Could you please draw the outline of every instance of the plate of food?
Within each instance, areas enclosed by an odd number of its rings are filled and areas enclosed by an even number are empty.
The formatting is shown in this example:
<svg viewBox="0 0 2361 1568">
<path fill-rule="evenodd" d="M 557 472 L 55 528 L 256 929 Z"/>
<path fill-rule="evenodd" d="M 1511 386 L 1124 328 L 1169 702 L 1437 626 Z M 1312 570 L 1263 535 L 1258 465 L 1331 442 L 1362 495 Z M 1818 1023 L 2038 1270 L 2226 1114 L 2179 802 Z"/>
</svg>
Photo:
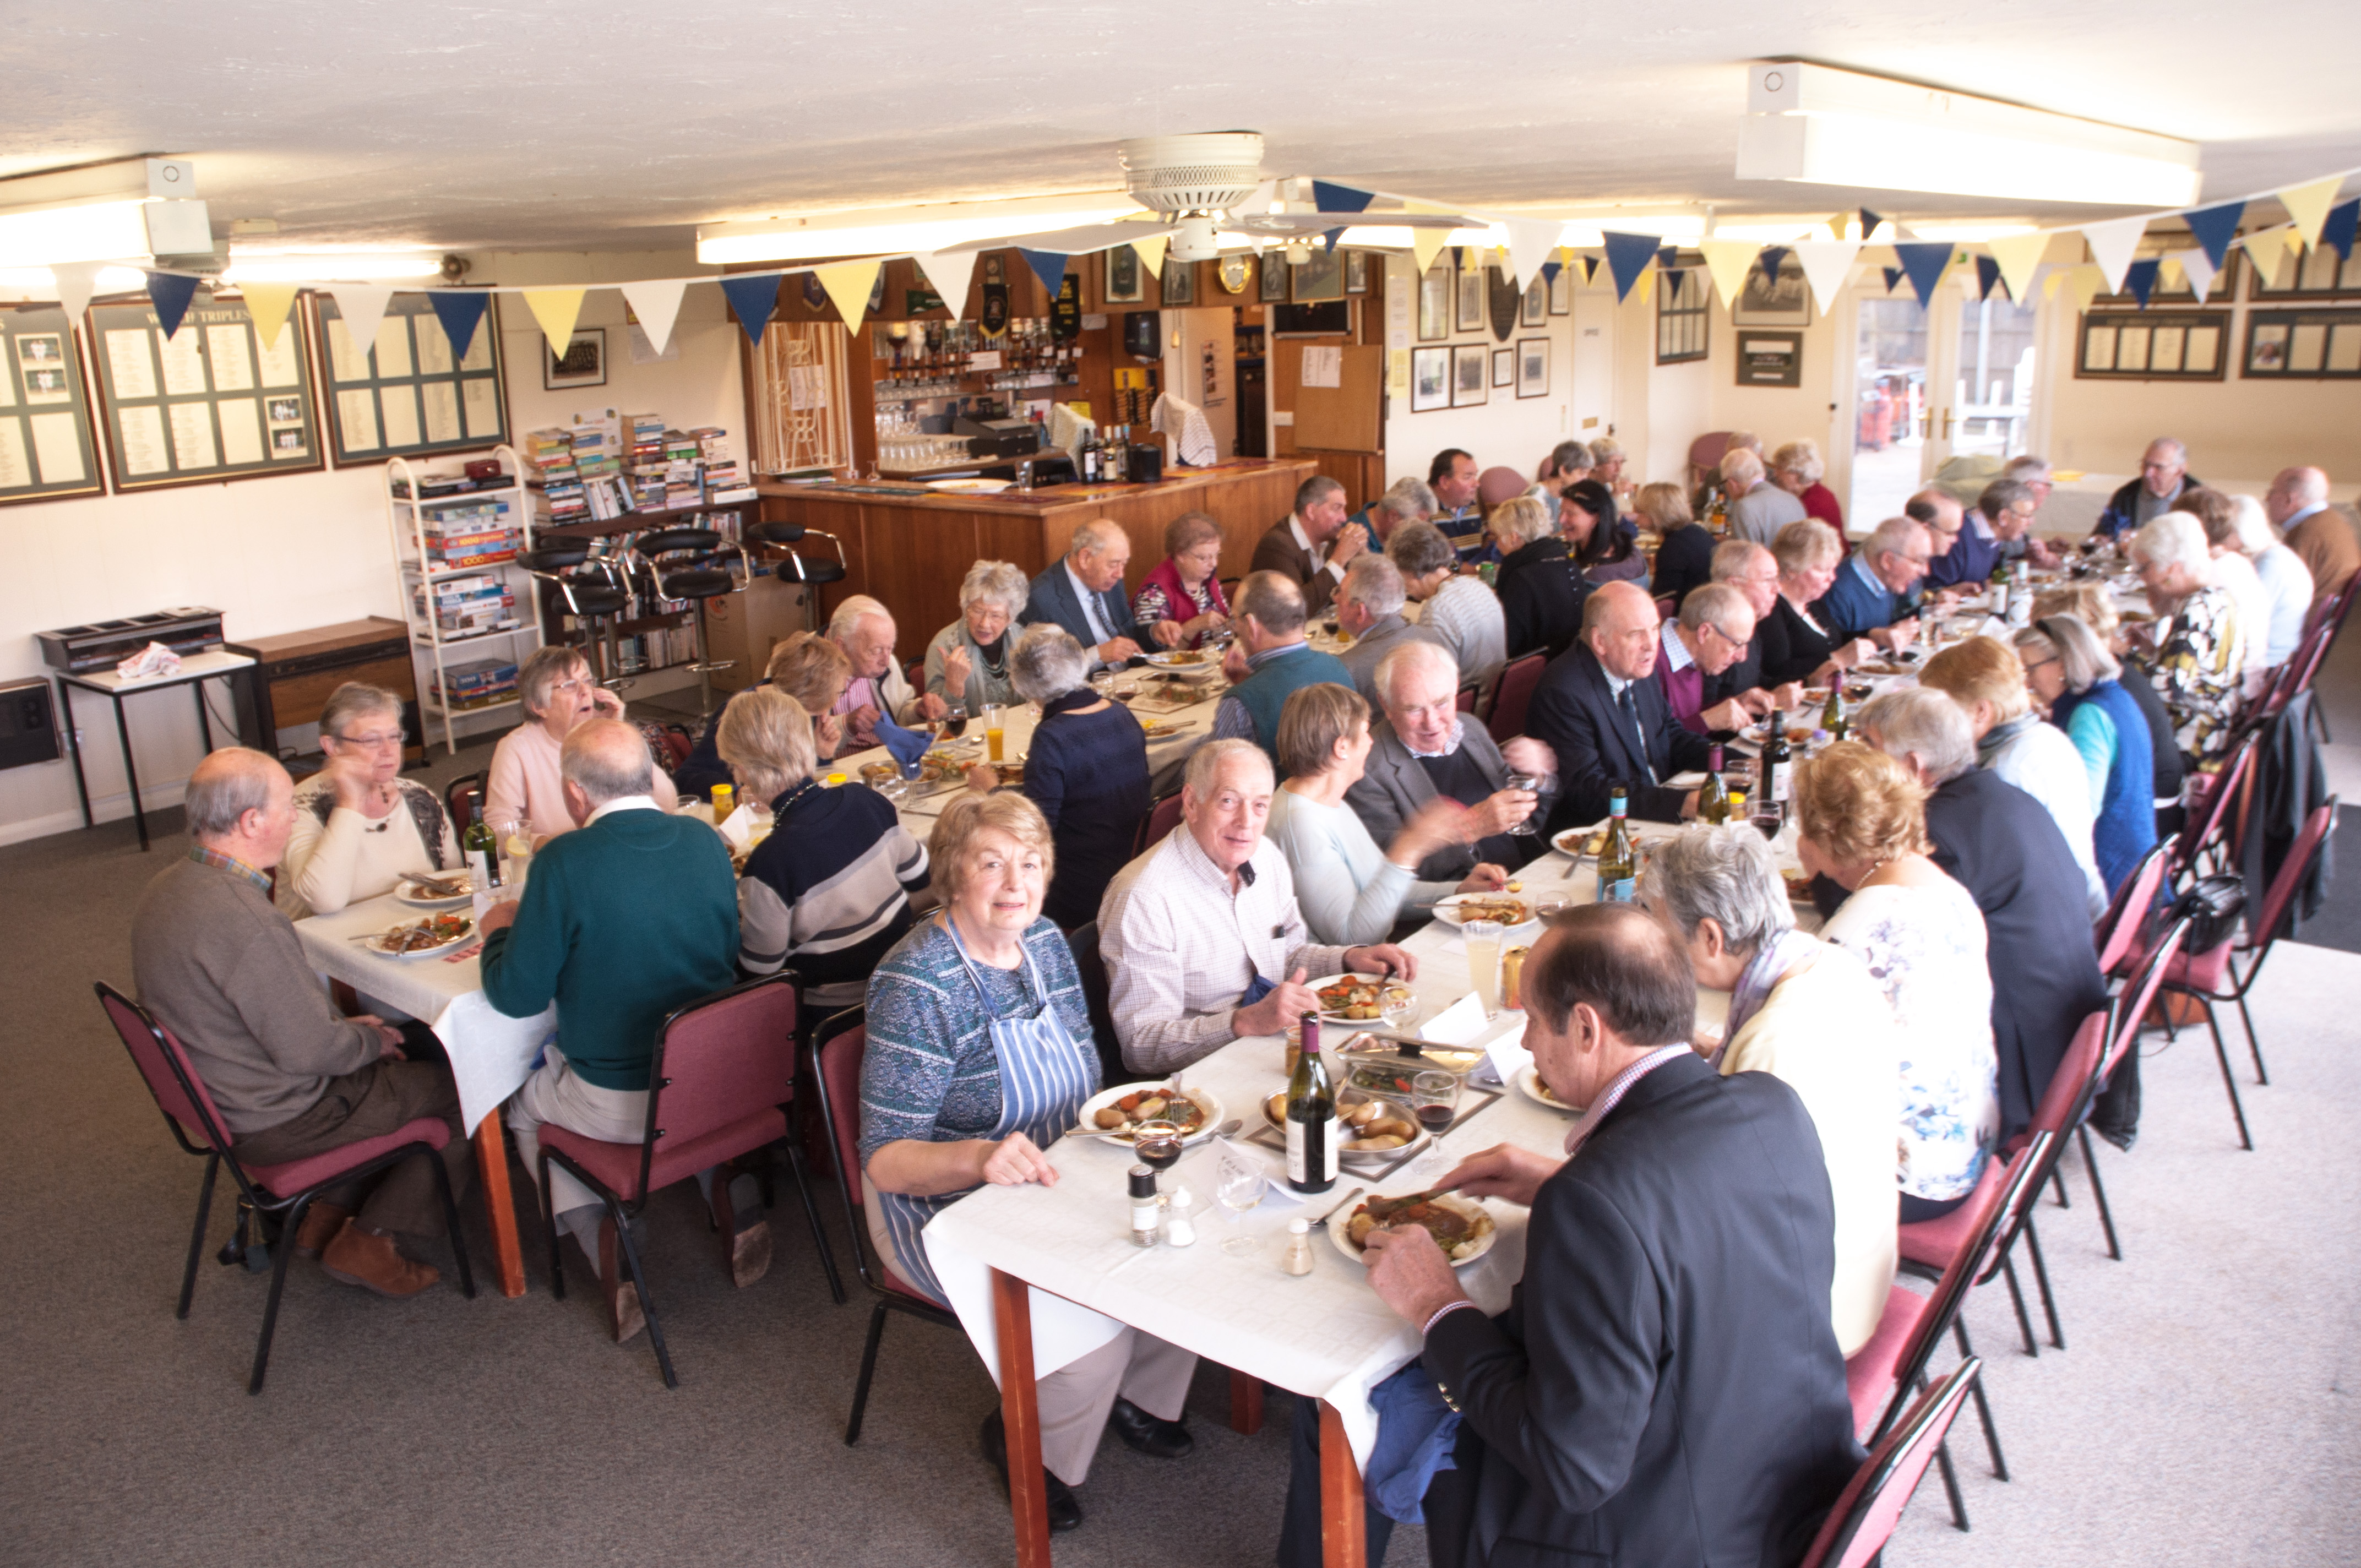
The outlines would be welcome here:
<svg viewBox="0 0 2361 1568">
<path fill-rule="evenodd" d="M 1375 1228 L 1416 1225 L 1429 1231 L 1456 1266 L 1473 1263 L 1487 1254 L 1497 1242 L 1498 1225 L 1480 1201 L 1467 1199 L 1455 1192 L 1419 1192 L 1397 1198 L 1372 1197 L 1358 1203 L 1343 1223 L 1331 1223 L 1328 1232 L 1338 1250 L 1354 1262 L 1366 1262 L 1366 1238 Z"/>
<path fill-rule="evenodd" d="M 1325 1021 L 1349 1023 L 1380 1022 L 1397 1026 L 1416 1012 L 1416 995 L 1405 982 L 1372 976 L 1341 974 L 1312 981 L 1311 986 L 1320 1003 L 1321 1017 Z"/>
<path fill-rule="evenodd" d="M 396 885 L 395 895 L 399 903 L 416 907 L 437 908 L 451 907 L 469 900 L 473 894 L 470 875 L 466 870 L 435 874 L 415 873 L 404 876 Z"/>
<path fill-rule="evenodd" d="M 1212 667 L 1218 663 L 1216 656 L 1208 650 L 1165 650 L 1146 655 L 1147 662 L 1153 666 L 1169 669 L 1199 669 Z"/>
<path fill-rule="evenodd" d="M 1194 728 L 1193 722 L 1175 722 L 1171 719 L 1140 717 L 1145 739 L 1155 740 L 1168 738 Z"/>
<path fill-rule="evenodd" d="M 1194 1143 L 1209 1137 L 1223 1120 L 1223 1108 L 1218 1098 L 1202 1087 L 1191 1084 L 1176 1092 L 1170 1084 L 1146 1080 L 1108 1088 L 1084 1103 L 1078 1115 L 1077 1125 L 1098 1128 L 1101 1139 L 1127 1146 L 1135 1141 L 1135 1130 L 1141 1122 L 1168 1119 L 1181 1127 L 1184 1143 Z"/>
<path fill-rule="evenodd" d="M 1463 927 L 1469 921 L 1489 920 L 1506 927 L 1521 927 L 1534 919 L 1532 905 L 1524 899 L 1506 894 L 1471 893 L 1453 894 L 1435 903 L 1434 911 L 1437 917 L 1455 927 Z"/>
<path fill-rule="evenodd" d="M 1606 838 L 1606 828 L 1602 826 L 1587 828 L 1576 828 L 1564 830 L 1551 839 L 1552 847 L 1558 852 L 1576 860 L 1595 856 L 1603 849 Z"/>
<path fill-rule="evenodd" d="M 1339 1092 L 1340 1161 L 1352 1169 L 1375 1168 L 1389 1163 L 1406 1150 L 1415 1149 L 1430 1139 L 1426 1131 L 1418 1125 L 1406 1108 L 1398 1101 L 1347 1090 Z M 1286 1094 L 1283 1091 L 1266 1097 L 1262 1108 L 1268 1125 L 1284 1135 Z"/>
<path fill-rule="evenodd" d="M 381 955 L 404 959 L 418 959 L 450 951 L 474 937 L 476 927 L 471 916 L 453 912 L 395 925 L 368 939 L 364 945 Z"/>
<path fill-rule="evenodd" d="M 1566 1103 L 1553 1094 L 1538 1074 L 1537 1068 L 1528 1063 L 1514 1078 L 1515 1085 L 1526 1097 L 1554 1111 L 1580 1115 L 1582 1108 Z"/>
<path fill-rule="evenodd" d="M 1783 870 L 1781 873 L 1787 895 L 1791 903 L 1808 906 L 1814 904 L 1813 886 L 1814 879 L 1811 874 L 1800 872 Z"/>
</svg>

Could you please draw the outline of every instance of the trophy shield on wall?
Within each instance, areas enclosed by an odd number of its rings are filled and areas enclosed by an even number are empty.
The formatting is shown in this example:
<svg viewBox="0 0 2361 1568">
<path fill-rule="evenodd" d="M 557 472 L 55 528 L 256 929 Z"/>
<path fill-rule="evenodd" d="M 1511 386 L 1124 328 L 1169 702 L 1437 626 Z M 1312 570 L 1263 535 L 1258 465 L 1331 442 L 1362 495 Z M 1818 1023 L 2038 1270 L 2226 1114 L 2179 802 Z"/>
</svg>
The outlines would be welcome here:
<svg viewBox="0 0 2361 1568">
<path fill-rule="evenodd" d="M 1517 329 L 1522 292 L 1501 269 L 1487 268 L 1489 323 L 1497 341 L 1506 343 Z"/>
</svg>

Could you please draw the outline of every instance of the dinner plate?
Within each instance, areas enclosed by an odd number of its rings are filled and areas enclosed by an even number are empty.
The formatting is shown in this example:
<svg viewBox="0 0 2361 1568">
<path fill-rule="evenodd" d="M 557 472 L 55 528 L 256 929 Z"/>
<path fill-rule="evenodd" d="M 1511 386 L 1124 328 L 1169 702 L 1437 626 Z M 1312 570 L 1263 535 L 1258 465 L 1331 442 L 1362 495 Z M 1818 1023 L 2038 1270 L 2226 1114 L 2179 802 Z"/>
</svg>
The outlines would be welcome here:
<svg viewBox="0 0 2361 1568">
<path fill-rule="evenodd" d="M 1366 1265 L 1366 1252 L 1350 1240 L 1347 1234 L 1351 1215 L 1349 1212 L 1333 1218 L 1327 1227 L 1332 1242 L 1345 1257 L 1354 1262 Z M 1497 1243 L 1500 1231 L 1497 1215 L 1492 1215 L 1492 1228 L 1476 1242 L 1467 1255 L 1452 1260 L 1455 1268 L 1471 1265 L 1485 1256 Z M 1466 1212 L 1474 1211 L 1490 1213 L 1481 1201 L 1465 1198 L 1455 1192 L 1438 1194 L 1434 1201 Z M 1352 1206 L 1356 1212 L 1366 1200 L 1359 1200 Z"/>
<path fill-rule="evenodd" d="M 414 882 L 406 877 L 397 883 L 394 892 L 397 902 L 413 907 L 435 909 L 454 907 L 470 901 L 472 897 L 472 886 L 456 894 L 445 896 L 430 896 L 422 892 Z M 467 883 L 470 875 L 467 871 L 456 871 L 437 879 Z"/>
<path fill-rule="evenodd" d="M 456 916 L 460 923 L 457 934 L 435 945 L 401 952 L 390 951 L 383 944 L 397 932 L 420 922 L 401 922 L 379 932 L 364 944 L 371 952 L 401 960 L 417 959 L 446 953 L 463 945 L 477 936 L 475 920 L 467 916 Z"/>
<path fill-rule="evenodd" d="M 1184 1146 L 1196 1144 L 1210 1138 L 1224 1120 L 1224 1112 L 1219 1098 L 1199 1083 L 1185 1082 L 1181 1092 L 1205 1113 L 1196 1129 L 1184 1135 Z M 1148 1080 L 1110 1087 L 1085 1102 L 1076 1116 L 1076 1125 L 1093 1126 L 1096 1113 L 1132 1092 L 1169 1087 L 1168 1080 Z M 1128 1146 L 1134 1142 L 1131 1133 L 1115 1131 L 1090 1135 L 1104 1141 Z"/>
<path fill-rule="evenodd" d="M 1558 852 L 1578 861 L 1587 857 L 1592 852 L 1587 848 L 1587 840 L 1600 828 L 1598 824 L 1564 829 L 1550 839 L 1552 848 Z"/>
<path fill-rule="evenodd" d="M 1529 1064 L 1519 1071 L 1513 1081 L 1520 1091 L 1536 1102 L 1561 1113 L 1580 1114 L 1582 1109 L 1569 1105 L 1553 1096 L 1540 1078 L 1536 1066 Z"/>
<path fill-rule="evenodd" d="M 1388 1096 L 1373 1095 L 1365 1091 L 1345 1091 L 1360 1097 L 1351 1102 L 1354 1107 L 1372 1100 L 1388 1100 L 1413 1127 L 1416 1133 L 1410 1142 L 1392 1149 L 1357 1151 L 1339 1146 L 1339 1161 L 1345 1168 L 1360 1172 L 1382 1171 L 1390 1165 L 1422 1151 L 1433 1140 L 1430 1131 L 1417 1123 L 1408 1105 Z M 1267 1125 L 1284 1136 L 1285 1124 L 1283 1117 L 1273 1117 L 1268 1095 L 1258 1102 Z"/>
<path fill-rule="evenodd" d="M 1389 980 L 1388 984 L 1399 988 L 1406 999 L 1395 1006 L 1384 1008 L 1382 1018 L 1352 1018 L 1340 1012 L 1331 1012 L 1323 1005 L 1318 1016 L 1324 1022 L 1359 1025 L 1380 1025 L 1398 1029 L 1417 1013 L 1418 1005 L 1415 994 L 1406 983 Z M 1339 973 L 1311 981 L 1308 988 L 1316 993 L 1324 988 L 1349 979 L 1372 980 L 1378 977 L 1347 973 Z"/>
<path fill-rule="evenodd" d="M 1220 658 L 1203 650 L 1188 651 L 1163 651 L 1145 655 L 1147 662 L 1155 667 L 1194 671 L 1218 669 Z"/>
<path fill-rule="evenodd" d="M 1537 922 L 1533 901 L 1516 894 L 1455 894 L 1436 902 L 1433 912 L 1437 918 L 1455 927 L 1463 927 L 1466 920 L 1461 916 L 1459 906 L 1464 903 L 1496 903 L 1515 902 L 1524 910 L 1523 919 L 1503 922 L 1504 929 L 1520 929 Z"/>
</svg>

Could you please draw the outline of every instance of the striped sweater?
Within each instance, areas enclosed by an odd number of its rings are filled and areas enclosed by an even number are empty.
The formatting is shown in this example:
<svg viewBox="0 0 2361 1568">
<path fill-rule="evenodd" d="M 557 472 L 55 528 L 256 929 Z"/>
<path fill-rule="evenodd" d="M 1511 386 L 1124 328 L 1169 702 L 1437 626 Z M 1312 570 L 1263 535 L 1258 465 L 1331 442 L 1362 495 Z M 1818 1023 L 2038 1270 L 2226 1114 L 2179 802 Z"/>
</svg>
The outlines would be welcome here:
<svg viewBox="0 0 2361 1568">
<path fill-rule="evenodd" d="M 817 1002 L 837 1006 L 858 1003 L 870 973 L 910 927 L 908 894 L 925 888 L 929 875 L 927 850 L 903 827 L 893 805 L 866 786 L 850 784 L 831 790 L 807 782 L 774 801 L 774 830 L 752 852 L 740 884 L 741 967 L 752 974 L 772 974 L 791 962 Z"/>
</svg>

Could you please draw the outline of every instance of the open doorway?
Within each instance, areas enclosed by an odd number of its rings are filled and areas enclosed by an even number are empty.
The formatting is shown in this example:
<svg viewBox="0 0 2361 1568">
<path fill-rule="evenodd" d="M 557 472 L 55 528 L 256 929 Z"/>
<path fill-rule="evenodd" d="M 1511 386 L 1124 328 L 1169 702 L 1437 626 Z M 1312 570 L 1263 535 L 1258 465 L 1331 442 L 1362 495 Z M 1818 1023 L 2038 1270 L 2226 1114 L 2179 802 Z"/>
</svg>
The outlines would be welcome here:
<svg viewBox="0 0 2361 1568">
<path fill-rule="evenodd" d="M 1922 483 L 1927 363 L 1927 313 L 1912 298 L 1861 298 L 1857 304 L 1854 431 L 1850 491 L 1846 510 L 1849 531 L 1859 536 L 1896 513 Z"/>
</svg>

